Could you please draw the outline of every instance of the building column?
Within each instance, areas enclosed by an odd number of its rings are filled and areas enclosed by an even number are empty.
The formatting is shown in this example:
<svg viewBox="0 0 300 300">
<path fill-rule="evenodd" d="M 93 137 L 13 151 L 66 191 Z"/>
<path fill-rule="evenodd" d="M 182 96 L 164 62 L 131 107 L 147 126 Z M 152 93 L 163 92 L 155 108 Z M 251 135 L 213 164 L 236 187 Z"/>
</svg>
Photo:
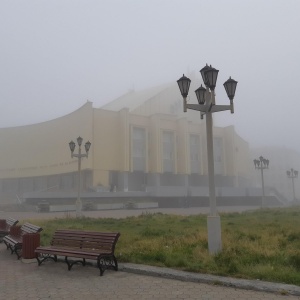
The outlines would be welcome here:
<svg viewBox="0 0 300 300">
<path fill-rule="evenodd" d="M 121 191 L 127 192 L 128 190 L 128 172 L 120 172 L 118 175 L 118 190 Z"/>
<path fill-rule="evenodd" d="M 190 196 L 190 191 L 189 180 L 189 176 L 188 174 L 184 174 L 183 177 L 183 182 L 186 189 L 186 195 L 189 196 Z"/>
<path fill-rule="evenodd" d="M 158 173 L 148 173 L 147 178 L 147 186 L 151 186 L 156 188 L 160 187 L 160 174 Z"/>
</svg>

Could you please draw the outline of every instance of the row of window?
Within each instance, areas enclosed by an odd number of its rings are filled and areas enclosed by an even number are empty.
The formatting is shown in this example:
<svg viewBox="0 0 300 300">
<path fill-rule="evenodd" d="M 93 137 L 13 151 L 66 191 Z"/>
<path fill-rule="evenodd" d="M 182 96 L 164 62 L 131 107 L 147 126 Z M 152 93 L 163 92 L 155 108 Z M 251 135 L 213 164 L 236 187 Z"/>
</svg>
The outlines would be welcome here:
<svg viewBox="0 0 300 300">
<path fill-rule="evenodd" d="M 132 152 L 131 150 L 132 167 L 133 171 L 146 171 L 147 155 L 147 133 L 145 128 L 139 127 L 132 127 Z M 175 137 L 175 133 L 171 131 L 162 131 L 162 157 L 163 173 L 174 173 L 175 171 L 176 148 Z M 202 163 L 201 154 L 202 152 L 201 147 L 200 136 L 196 134 L 189 134 L 189 152 L 190 170 L 192 174 L 202 174 Z M 214 150 L 215 172 L 217 174 L 222 174 L 223 156 L 223 143 L 222 138 L 218 137 L 214 137 Z"/>
</svg>

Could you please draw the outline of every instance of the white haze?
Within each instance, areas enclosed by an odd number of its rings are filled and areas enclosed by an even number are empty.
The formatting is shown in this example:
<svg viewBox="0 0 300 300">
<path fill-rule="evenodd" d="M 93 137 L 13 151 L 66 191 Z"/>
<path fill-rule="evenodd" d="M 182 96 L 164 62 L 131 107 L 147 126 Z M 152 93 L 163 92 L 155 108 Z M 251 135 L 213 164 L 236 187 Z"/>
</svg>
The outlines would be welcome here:
<svg viewBox="0 0 300 300">
<path fill-rule="evenodd" d="M 0 0 L 0 127 L 18 126 L 46 121 L 72 112 L 89 100 L 99 107 L 132 89 L 138 90 L 157 85 L 176 81 L 184 73 L 199 71 L 207 62 L 220 70 L 216 91 L 218 104 L 228 103 L 222 83 L 231 76 L 239 82 L 235 99 L 235 115 L 225 112 L 217 114 L 216 125 L 234 124 L 238 133 L 254 147 L 264 145 L 280 145 L 300 151 L 300 143 L 298 134 L 300 58 L 300 0 L 294 0 L 202 0 L 70 0 Z"/>
</svg>

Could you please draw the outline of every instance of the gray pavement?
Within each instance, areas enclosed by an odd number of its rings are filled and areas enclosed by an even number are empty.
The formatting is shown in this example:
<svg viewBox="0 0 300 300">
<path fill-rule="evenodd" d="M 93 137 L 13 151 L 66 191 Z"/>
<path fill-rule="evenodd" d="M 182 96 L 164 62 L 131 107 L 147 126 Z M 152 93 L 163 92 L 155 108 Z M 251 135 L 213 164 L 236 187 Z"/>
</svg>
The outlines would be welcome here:
<svg viewBox="0 0 300 300">
<path fill-rule="evenodd" d="M 82 215 L 86 217 L 99 218 L 125 218 L 131 216 L 138 216 L 142 214 L 153 213 L 159 213 L 181 215 L 186 215 L 209 214 L 209 207 L 190 207 L 188 208 L 164 208 L 142 209 L 136 209 L 128 210 L 130 209 L 112 210 L 86 211 L 82 211 Z M 76 213 L 74 211 L 70 212 L 56 212 L 42 213 L 31 211 L 15 211 L 17 212 L 9 211 L 0 211 L 0 219 L 4 219 L 8 217 L 12 217 L 21 221 L 31 219 L 51 219 L 55 218 L 76 217 Z M 222 206 L 217 208 L 219 213 L 226 212 L 240 212 L 254 210 L 259 209 L 259 207 L 251 206 Z"/>
<path fill-rule="evenodd" d="M 142 299 L 184 299 L 188 300 L 197 299 L 252 299 L 300 299 L 300 288 L 296 286 L 244 280 L 239 280 L 214 276 L 184 272 L 162 268 L 130 264 L 121 264 L 118 272 L 107 270 L 101 278 L 98 269 L 92 265 L 83 266 L 79 265 L 73 266 L 72 270 L 68 272 L 66 264 L 62 261 L 57 262 L 47 261 L 39 267 L 35 260 L 17 260 L 16 255 L 11 255 L 2 242 L 0 246 L 0 299 L 18 300 L 23 299 L 29 300 L 46 299 L 101 299 Z"/>
<path fill-rule="evenodd" d="M 68 271 L 65 262 L 46 261 L 39 267 L 35 260 L 17 260 L 16 255 L 11 255 L 2 242 L 0 246 L 0 299 L 82 299 L 86 298 L 91 299 L 160 299 L 249 299 L 300 299 L 300 287 L 291 285 L 271 283 L 253 280 L 241 280 L 232 278 L 185 272 L 164 268 L 131 264 L 120 264 L 118 272 L 109 270 L 105 271 L 104 276 L 100 277 L 98 269 L 94 266 L 88 265 L 84 267 L 80 265 L 73 266 L 72 270 Z M 10 216 L 19 218 L 19 220 L 65 217 L 65 213 L 56 213 L 44 214 L 28 212 L 0 212 L 0 218 Z M 118 218 L 145 213 L 145 211 L 124 211 L 85 212 L 85 216 L 96 217 L 113 217 Z M 160 210 L 160 212 L 183 214 L 201 213 L 193 208 L 192 212 L 187 209 L 172 209 Z"/>
</svg>

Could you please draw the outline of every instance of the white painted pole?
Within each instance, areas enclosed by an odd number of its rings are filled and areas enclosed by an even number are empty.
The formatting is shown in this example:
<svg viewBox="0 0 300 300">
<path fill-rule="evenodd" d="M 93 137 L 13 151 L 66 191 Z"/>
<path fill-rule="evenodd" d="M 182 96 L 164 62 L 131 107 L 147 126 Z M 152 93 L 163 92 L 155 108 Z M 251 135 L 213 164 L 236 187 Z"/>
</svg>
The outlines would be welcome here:
<svg viewBox="0 0 300 300">
<path fill-rule="evenodd" d="M 262 186 L 262 199 L 261 208 L 263 208 L 265 204 L 265 195 L 264 180 L 263 171 L 263 167 L 261 164 L 261 170 Z"/>
<path fill-rule="evenodd" d="M 213 137 L 213 125 L 212 114 L 213 113 L 209 112 L 206 115 L 206 124 L 207 144 L 207 149 L 208 167 L 209 187 L 210 208 L 210 215 L 215 217 L 216 213 L 216 204 L 215 187 L 214 168 Z"/>
<path fill-rule="evenodd" d="M 296 201 L 295 191 L 294 180 L 295 177 L 293 173 L 292 176 L 292 181 L 293 195 L 293 200 Z"/>
<path fill-rule="evenodd" d="M 81 146 L 79 146 L 78 159 L 78 192 L 76 204 L 76 217 L 81 217 L 82 208 L 82 204 L 80 195 L 81 187 L 81 154 Z"/>
<path fill-rule="evenodd" d="M 213 120 L 211 112 L 206 112 L 206 124 L 207 146 L 208 169 L 209 185 L 209 194 L 210 210 L 210 214 L 207 218 L 208 236 L 208 249 L 210 254 L 215 254 L 219 253 L 222 249 L 221 232 L 221 226 L 220 217 L 217 213 L 216 204 L 215 185 L 214 164 L 213 136 Z M 211 97 L 210 101 L 207 101 L 208 108 L 212 102 L 213 104 L 214 91 L 211 92 Z"/>
</svg>

